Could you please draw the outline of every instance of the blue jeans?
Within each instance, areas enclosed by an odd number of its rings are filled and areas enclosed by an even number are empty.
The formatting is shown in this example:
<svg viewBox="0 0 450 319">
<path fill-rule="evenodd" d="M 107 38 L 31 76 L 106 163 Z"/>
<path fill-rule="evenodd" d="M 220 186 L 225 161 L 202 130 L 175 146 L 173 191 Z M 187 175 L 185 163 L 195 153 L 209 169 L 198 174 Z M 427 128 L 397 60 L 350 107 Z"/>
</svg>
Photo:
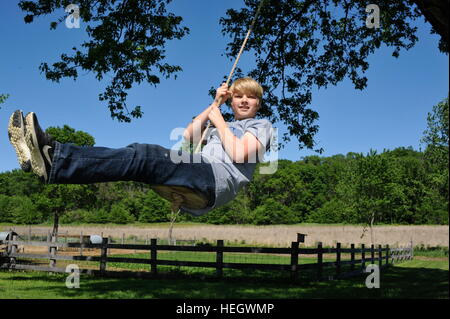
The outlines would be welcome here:
<svg viewBox="0 0 450 319">
<path fill-rule="evenodd" d="M 129 181 L 141 182 L 153 185 L 165 185 L 189 187 L 200 192 L 208 198 L 208 206 L 213 206 L 215 199 L 215 179 L 211 164 L 206 162 L 200 154 L 192 154 L 188 152 L 171 150 L 154 144 L 139 144 L 135 143 L 123 148 L 114 149 L 103 147 L 95 147 L 77 146 L 73 144 L 63 144 L 56 142 L 48 184 L 85 184 L 102 182 Z M 172 158 L 182 159 L 179 163 L 173 161 Z"/>
</svg>

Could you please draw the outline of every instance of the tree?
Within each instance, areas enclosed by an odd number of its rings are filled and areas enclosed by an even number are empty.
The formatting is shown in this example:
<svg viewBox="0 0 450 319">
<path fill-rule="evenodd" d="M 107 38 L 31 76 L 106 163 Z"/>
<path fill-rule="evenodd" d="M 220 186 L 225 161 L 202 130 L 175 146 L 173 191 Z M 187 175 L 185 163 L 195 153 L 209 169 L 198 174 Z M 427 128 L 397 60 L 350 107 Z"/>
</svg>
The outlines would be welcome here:
<svg viewBox="0 0 450 319">
<path fill-rule="evenodd" d="M 152 85 L 159 85 L 161 76 L 168 78 L 177 72 L 181 71 L 181 67 L 165 63 L 164 48 L 168 40 L 180 39 L 189 32 L 188 28 L 180 26 L 182 18 L 166 12 L 166 5 L 172 0 L 128 0 L 124 1 L 108 0 L 83 0 L 77 1 L 42 0 L 38 1 L 21 1 L 18 6 L 27 14 L 24 18 L 25 23 L 31 23 L 37 17 L 53 13 L 57 10 L 63 10 L 70 4 L 79 4 L 78 10 L 71 13 L 80 17 L 90 40 L 80 46 L 84 49 L 72 48 L 72 54 L 62 53 L 60 61 L 49 66 L 47 62 L 42 62 L 39 68 L 45 74 L 47 79 L 57 82 L 66 77 L 76 79 L 80 71 L 90 71 L 94 73 L 97 80 L 101 80 L 106 76 L 113 76 L 103 93 L 99 94 L 99 101 L 107 101 L 111 116 L 121 121 L 129 122 L 131 117 L 138 118 L 143 114 L 140 106 L 135 106 L 130 112 L 126 103 L 127 91 L 134 85 L 145 81 Z M 50 23 L 50 29 L 55 29 L 68 17 L 64 16 Z"/>
<path fill-rule="evenodd" d="M 170 211 L 170 203 L 166 200 L 157 195 L 153 190 L 149 190 L 143 200 L 141 209 L 139 217 L 139 221 L 145 223 L 166 222 L 170 219 L 167 213 Z"/>
<path fill-rule="evenodd" d="M 449 110 L 448 97 L 433 107 L 431 112 L 427 116 L 427 128 L 424 132 L 421 142 L 426 147 L 423 155 L 429 179 L 430 186 L 438 192 L 445 199 L 448 211 L 449 193 L 449 171 L 448 167 L 449 163 Z"/>
<path fill-rule="evenodd" d="M 253 223 L 257 225 L 285 224 L 293 224 L 299 222 L 295 218 L 291 209 L 288 207 L 271 198 L 267 198 L 262 205 L 257 207 L 253 213 L 254 215 Z"/>
<path fill-rule="evenodd" d="M 53 213 L 54 220 L 52 232 L 53 236 L 57 236 L 60 216 L 67 211 L 73 210 L 79 208 L 83 208 L 83 206 L 93 202 L 95 199 L 95 194 L 93 188 L 96 186 L 90 185 L 74 185 L 52 184 L 46 184 L 42 192 L 39 196 L 36 196 L 37 202 L 41 209 Z M 95 144 L 95 140 L 92 136 L 85 132 L 76 130 L 65 124 L 63 128 L 57 127 L 49 127 L 46 129 L 46 133 L 50 134 L 55 140 L 61 143 L 73 143 L 80 146 L 92 146 Z"/>
<path fill-rule="evenodd" d="M 299 147 L 314 148 L 314 136 L 318 130 L 318 126 L 314 124 L 320 114 L 308 107 L 312 101 L 312 89 L 335 85 L 346 77 L 350 78 L 356 89 L 363 90 L 367 85 L 367 78 L 363 75 L 369 67 L 368 56 L 383 44 L 394 49 L 392 55 L 398 57 L 402 49 L 408 50 L 414 46 L 417 40 L 416 28 L 410 23 L 422 15 L 446 17 L 440 20 L 447 28 L 435 27 L 437 32 L 443 32 L 442 40 L 446 45 L 440 45 L 448 54 L 448 15 L 449 0 L 430 9 L 430 5 L 420 6 L 414 3 L 422 4 L 426 1 L 398 1 L 384 0 L 376 2 L 380 10 L 380 28 L 368 28 L 365 24 L 368 15 L 366 11 L 367 1 L 325 0 L 266 0 L 263 6 L 251 39 L 247 43 L 246 50 L 254 52 L 256 67 L 247 73 L 262 84 L 266 92 L 260 116 L 282 121 L 288 126 L 288 133 L 284 134 L 283 141 L 289 141 L 291 135 L 298 139 Z M 239 10 L 229 9 L 225 18 L 221 18 L 222 32 L 233 40 L 227 45 L 226 55 L 232 60 L 236 56 L 245 35 L 245 31 L 250 22 L 260 0 L 244 0 L 245 7 Z M 434 20 L 430 20 L 433 26 Z"/>
<path fill-rule="evenodd" d="M 439 49 L 443 52 L 449 52 L 449 30 L 450 0 L 413 0 L 412 2 L 416 4 L 418 8 L 424 16 L 427 21 L 433 26 L 432 33 L 438 33 L 441 37 L 439 45 Z"/>
<path fill-rule="evenodd" d="M 85 132 L 81 131 L 77 131 L 73 128 L 65 124 L 62 128 L 58 127 L 48 127 L 45 131 L 49 134 L 56 140 L 61 143 L 72 143 L 79 146 L 93 146 L 95 143 L 95 139 L 89 134 Z"/>
<path fill-rule="evenodd" d="M 256 68 L 246 73 L 261 83 L 265 89 L 264 103 L 258 116 L 270 118 L 273 122 L 283 121 L 287 126 L 289 131 L 283 135 L 283 142 L 289 141 L 293 135 L 298 141 L 299 148 L 315 148 L 314 136 L 319 131 L 315 122 L 320 115 L 311 108 L 313 86 L 324 87 L 335 85 L 346 77 L 350 77 L 356 89 L 363 90 L 367 85 L 367 78 L 363 75 L 369 66 L 366 58 L 383 44 L 394 48 L 393 56 L 398 57 L 402 49 L 411 49 L 417 41 L 416 28 L 411 25 L 411 21 L 423 16 L 432 24 L 433 30 L 441 35 L 440 49 L 448 54 L 448 16 L 449 0 L 405 0 L 399 1 L 379 0 L 381 28 L 369 28 L 365 26 L 367 1 L 327 0 L 265 0 L 252 36 L 247 43 L 246 50 L 254 52 L 256 60 Z M 36 18 L 63 9 L 71 2 L 79 3 L 79 15 L 83 22 L 90 40 L 82 44 L 82 51 L 74 46 L 72 54 L 63 53 L 60 61 L 50 65 L 46 62 L 41 64 L 40 69 L 48 79 L 57 82 L 66 77 L 76 79 L 80 70 L 92 71 L 98 80 L 102 80 L 109 72 L 113 77 L 105 91 L 98 96 L 101 101 L 107 101 L 112 117 L 122 121 L 130 121 L 134 117 L 141 117 L 143 113 L 139 105 L 129 112 L 126 102 L 127 91 L 134 85 L 145 81 L 156 86 L 160 81 L 161 76 L 168 78 L 182 70 L 180 66 L 164 63 L 164 49 L 167 41 L 184 37 L 190 30 L 181 25 L 182 17 L 167 12 L 166 6 L 171 0 L 138 1 L 92 0 L 69 1 L 51 0 L 20 1 L 19 6 L 26 14 L 24 21 L 29 24 Z M 222 32 L 233 40 L 227 46 L 226 55 L 234 61 L 260 0 L 244 0 L 244 8 L 239 10 L 229 9 L 221 20 Z M 51 23 L 50 28 L 54 29 L 65 20 L 65 16 Z M 224 116 L 228 121 L 232 116 L 230 112 L 224 111 Z M 235 76 L 243 76 L 242 70 L 238 69 Z"/>
<path fill-rule="evenodd" d="M 0 104 L 3 104 L 9 96 L 8 94 L 0 94 Z"/>
<path fill-rule="evenodd" d="M 449 155 L 449 110 L 448 97 L 433 107 L 431 112 L 427 116 L 427 128 L 423 133 L 424 135 L 421 140 L 421 143 L 426 146 L 424 154 L 425 158 L 433 165 L 437 166 L 438 169 L 448 169 Z"/>
</svg>

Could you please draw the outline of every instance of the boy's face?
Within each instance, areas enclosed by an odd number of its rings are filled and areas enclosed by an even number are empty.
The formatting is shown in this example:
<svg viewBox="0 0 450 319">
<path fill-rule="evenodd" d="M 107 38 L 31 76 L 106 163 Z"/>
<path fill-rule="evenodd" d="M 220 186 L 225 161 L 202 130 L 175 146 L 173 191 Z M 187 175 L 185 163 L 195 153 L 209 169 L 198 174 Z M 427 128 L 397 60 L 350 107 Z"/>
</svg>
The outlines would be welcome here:
<svg viewBox="0 0 450 319">
<path fill-rule="evenodd" d="M 259 109 L 259 98 L 255 95 L 248 92 L 246 93 L 237 91 L 233 93 L 231 103 L 234 114 L 236 120 L 240 120 L 254 117 Z"/>
</svg>

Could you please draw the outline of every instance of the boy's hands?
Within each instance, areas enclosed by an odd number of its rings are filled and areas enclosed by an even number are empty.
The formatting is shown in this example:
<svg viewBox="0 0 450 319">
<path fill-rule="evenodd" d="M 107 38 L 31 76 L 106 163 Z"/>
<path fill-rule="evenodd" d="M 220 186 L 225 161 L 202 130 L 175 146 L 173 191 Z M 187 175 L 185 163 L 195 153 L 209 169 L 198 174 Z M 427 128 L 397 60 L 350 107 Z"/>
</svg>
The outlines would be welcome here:
<svg viewBox="0 0 450 319">
<path fill-rule="evenodd" d="M 232 95 L 232 91 L 229 90 L 227 85 L 225 82 L 216 90 L 216 94 L 214 102 L 219 108 L 220 106 L 220 105 L 226 102 Z"/>
<path fill-rule="evenodd" d="M 218 125 L 218 123 L 224 122 L 224 120 L 220 110 L 219 107 L 213 104 L 211 107 L 211 110 L 208 116 L 209 119 L 214 125 L 216 128 Z"/>
<path fill-rule="evenodd" d="M 220 105 L 227 101 L 232 95 L 232 91 L 229 90 L 227 85 L 225 82 L 216 90 L 216 94 L 214 102 L 211 104 L 209 113 L 208 118 L 214 125 L 216 127 L 217 127 L 222 124 L 226 124 L 221 113 L 220 109 Z"/>
</svg>

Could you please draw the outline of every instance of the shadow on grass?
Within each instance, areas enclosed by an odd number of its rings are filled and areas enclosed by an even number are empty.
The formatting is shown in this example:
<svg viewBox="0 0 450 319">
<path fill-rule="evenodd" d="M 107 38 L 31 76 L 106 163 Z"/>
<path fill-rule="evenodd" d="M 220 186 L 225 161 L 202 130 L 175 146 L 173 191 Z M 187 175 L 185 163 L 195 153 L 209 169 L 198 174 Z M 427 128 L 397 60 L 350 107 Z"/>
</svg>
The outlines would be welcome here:
<svg viewBox="0 0 450 319">
<path fill-rule="evenodd" d="M 36 289 L 36 296 L 29 298 L 63 298 L 104 299 L 110 298 L 119 299 L 166 298 L 261 298 L 339 299 L 354 298 L 370 299 L 389 298 L 449 298 L 449 290 L 448 271 L 439 269 L 390 267 L 381 269 L 380 289 L 369 289 L 365 286 L 366 274 L 346 279 L 330 281 L 300 281 L 292 284 L 288 279 L 278 280 L 267 280 L 263 277 L 248 278 L 224 274 L 224 279 L 216 279 L 209 277 L 202 277 L 198 275 L 188 276 L 176 272 L 165 274 L 161 278 L 147 279 L 131 279 L 103 278 L 81 275 L 80 280 L 80 288 L 68 289 L 65 285 L 66 275 L 31 272 L 11 272 L 1 278 L 15 281 L 22 286 L 27 285 L 26 281 L 30 281 L 30 289 Z M 45 291 L 45 297 L 40 297 L 39 291 Z"/>
</svg>

